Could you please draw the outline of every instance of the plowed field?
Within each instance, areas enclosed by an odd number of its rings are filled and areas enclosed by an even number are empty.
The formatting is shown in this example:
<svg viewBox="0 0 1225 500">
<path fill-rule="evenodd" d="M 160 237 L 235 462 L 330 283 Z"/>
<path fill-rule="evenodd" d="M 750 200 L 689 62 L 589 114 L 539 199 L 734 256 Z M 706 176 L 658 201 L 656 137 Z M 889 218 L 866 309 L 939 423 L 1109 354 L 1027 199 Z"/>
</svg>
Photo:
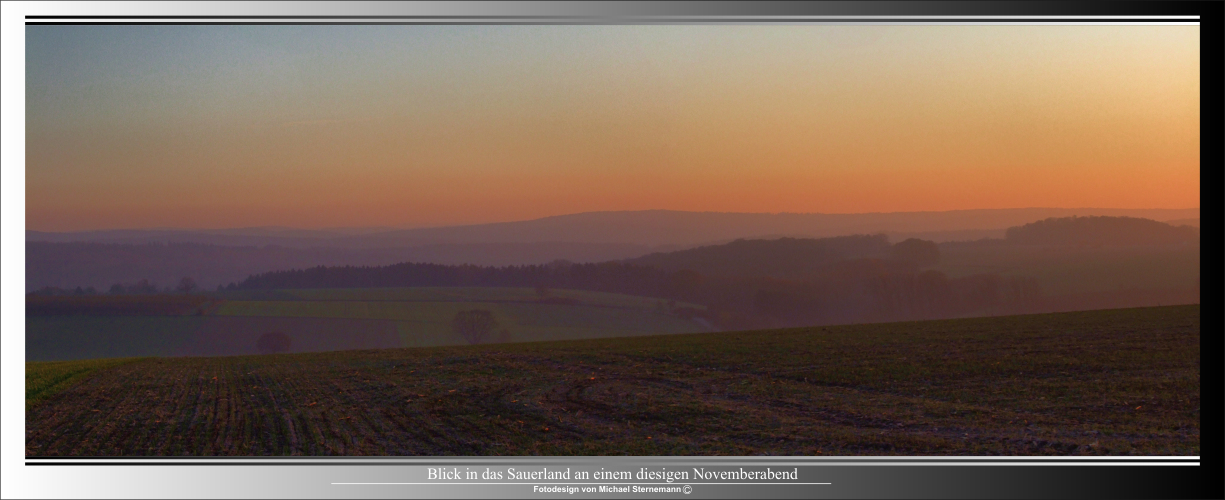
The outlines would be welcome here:
<svg viewBox="0 0 1225 500">
<path fill-rule="evenodd" d="M 783 455 L 1067 455 L 1090 454 L 1200 455 L 1200 309 L 1198 305 L 940 321 L 476 346 L 202 358 L 154 358 L 100 368 L 27 409 L 27 456 L 172 455 Z"/>
</svg>

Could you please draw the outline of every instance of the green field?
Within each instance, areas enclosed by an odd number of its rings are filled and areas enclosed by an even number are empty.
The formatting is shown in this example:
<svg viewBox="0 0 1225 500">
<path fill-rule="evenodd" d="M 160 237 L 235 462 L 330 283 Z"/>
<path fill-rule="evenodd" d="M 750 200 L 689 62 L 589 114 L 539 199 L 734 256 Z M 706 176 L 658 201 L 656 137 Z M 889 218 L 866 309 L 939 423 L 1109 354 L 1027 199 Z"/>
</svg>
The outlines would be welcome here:
<svg viewBox="0 0 1225 500">
<path fill-rule="evenodd" d="M 464 344 L 452 330 L 451 321 L 460 310 L 483 309 L 492 311 L 502 330 L 506 329 L 513 341 L 567 340 L 696 332 L 704 330 L 699 324 L 667 313 L 660 308 L 667 305 L 658 299 L 606 293 L 568 290 L 550 290 L 550 297 L 568 299 L 573 303 L 541 303 L 533 288 L 424 287 L 420 288 L 397 288 L 278 290 L 273 296 L 282 300 L 254 300 L 261 296 L 258 292 L 237 296 L 251 300 L 229 300 L 215 314 L 223 316 L 266 316 L 312 318 L 345 318 L 395 320 L 406 348 Z"/>
<path fill-rule="evenodd" d="M 402 287 L 398 288 L 311 289 L 234 291 L 221 293 L 222 297 L 231 300 L 267 300 L 278 301 L 305 300 L 431 302 L 536 302 L 540 298 L 534 288 L 496 287 Z M 558 289 L 548 289 L 548 296 L 578 300 L 582 305 L 632 308 L 648 310 L 655 310 L 664 299 L 589 291 Z M 676 303 L 677 306 L 704 308 L 699 305 L 687 303 Z"/>
<path fill-rule="evenodd" d="M 68 360 L 102 358 L 158 356 L 171 356 L 179 353 L 180 349 L 191 341 L 194 333 L 207 321 L 207 317 L 181 316 L 27 316 L 26 321 L 26 361 Z"/>
<path fill-rule="evenodd" d="M 929 455 L 1200 455 L 1200 306 L 1194 305 L 1021 316 L 554 342 L 235 357 L 151 359 L 101 369 L 27 410 L 26 456 L 173 455 Z"/>
<path fill-rule="evenodd" d="M 25 399 L 27 409 L 55 394 L 71 387 L 98 370 L 133 362 L 139 361 L 139 358 L 113 358 L 76 361 L 54 362 L 26 362 L 26 394 Z"/>
<path fill-rule="evenodd" d="M 297 345 L 315 352 L 361 348 L 445 346 L 466 344 L 452 329 L 452 319 L 461 310 L 482 309 L 491 311 L 511 342 L 585 339 L 698 332 L 708 330 L 702 324 L 668 313 L 671 306 L 700 307 L 693 304 L 670 304 L 659 299 L 607 293 L 552 289 L 544 302 L 532 288 L 432 287 L 351 289 L 246 291 L 221 294 L 226 300 L 200 316 L 31 316 L 27 318 L 27 360 L 63 360 L 116 357 L 239 354 L 254 354 L 256 338 L 270 328 L 300 339 Z M 389 343 L 379 339 L 385 323 L 390 323 L 399 339 Z M 215 318 L 230 318 L 225 323 Z"/>
</svg>

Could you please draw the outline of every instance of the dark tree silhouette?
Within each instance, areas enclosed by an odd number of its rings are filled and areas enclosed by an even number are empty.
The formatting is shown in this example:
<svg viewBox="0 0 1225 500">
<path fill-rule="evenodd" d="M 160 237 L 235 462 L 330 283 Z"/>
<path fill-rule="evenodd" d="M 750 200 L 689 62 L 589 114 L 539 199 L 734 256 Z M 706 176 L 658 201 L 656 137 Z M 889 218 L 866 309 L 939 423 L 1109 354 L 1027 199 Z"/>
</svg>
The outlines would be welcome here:
<svg viewBox="0 0 1225 500">
<path fill-rule="evenodd" d="M 136 283 L 126 284 L 127 285 L 118 283 L 111 286 L 108 293 L 113 295 L 134 294 L 153 294 L 160 293 L 155 283 L 151 282 L 147 279 L 142 279 Z"/>
<path fill-rule="evenodd" d="M 474 345 L 487 341 L 492 331 L 499 326 L 491 311 L 485 310 L 467 310 L 458 312 L 453 320 L 452 326 L 454 331 L 470 344 Z"/>
<path fill-rule="evenodd" d="M 287 334 L 280 332 L 269 332 L 260 336 L 257 341 L 257 349 L 264 354 L 269 354 L 289 351 L 291 344 L 291 339 Z"/>
<path fill-rule="evenodd" d="M 783 238 L 771 240 L 759 239 L 742 239 L 721 245 L 712 245 L 665 253 L 655 253 L 626 261 L 630 264 L 651 266 L 668 271 L 693 270 L 707 277 L 732 276 L 766 276 L 785 279 L 818 275 L 829 266 L 843 260 L 885 256 L 890 247 L 886 235 L 855 235 L 850 236 L 816 239 Z"/>
<path fill-rule="evenodd" d="M 921 268 L 929 267 L 939 263 L 940 257 L 939 246 L 934 242 L 915 238 L 911 238 L 893 245 L 892 252 L 894 259 L 912 263 Z"/>
<path fill-rule="evenodd" d="M 187 277 L 183 277 L 179 282 L 175 290 L 182 293 L 190 293 L 195 291 L 199 288 L 196 282 L 193 278 Z"/>
<path fill-rule="evenodd" d="M 1198 228 L 1187 226 L 1176 226 L 1148 219 L 1128 217 L 1091 216 L 1083 217 L 1050 218 L 1024 225 L 1006 229 L 1006 240 L 1013 244 L 1074 245 L 1135 245 L 1193 243 L 1198 242 L 1200 233 Z"/>
</svg>

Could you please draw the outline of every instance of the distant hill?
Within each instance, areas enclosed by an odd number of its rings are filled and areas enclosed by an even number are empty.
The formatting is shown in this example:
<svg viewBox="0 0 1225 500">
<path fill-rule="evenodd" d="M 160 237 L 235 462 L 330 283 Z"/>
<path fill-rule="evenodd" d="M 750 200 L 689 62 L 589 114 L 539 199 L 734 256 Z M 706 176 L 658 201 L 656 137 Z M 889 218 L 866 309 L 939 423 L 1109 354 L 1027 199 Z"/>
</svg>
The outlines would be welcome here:
<svg viewBox="0 0 1225 500">
<path fill-rule="evenodd" d="M 1187 218 L 1185 219 L 1179 219 L 1164 221 L 1168 224 L 1175 226 L 1188 225 L 1186 226 L 1200 227 L 1200 218 Z"/>
<path fill-rule="evenodd" d="M 370 234 L 348 238 L 352 244 L 370 247 L 436 243 L 515 242 L 561 241 L 595 243 L 621 243 L 654 246 L 666 245 L 693 246 L 732 241 L 736 239 L 773 237 L 820 238 L 855 234 L 910 233 L 1001 229 L 1050 217 L 1101 215 L 1143 217 L 1165 219 L 1198 217 L 1199 209 L 1172 210 L 1068 209 L 1026 208 L 1017 209 L 845 214 L 793 214 L 694 212 L 659 210 L 579 213 L 517 222 L 404 230 Z"/>
<path fill-rule="evenodd" d="M 576 213 L 523 221 L 399 230 L 384 230 L 380 228 L 315 230 L 293 230 L 285 228 L 255 228 L 220 230 L 128 230 L 57 233 L 27 231 L 27 241 L 82 241 L 120 243 L 189 242 L 236 246 L 277 245 L 291 247 L 400 248 L 447 244 L 530 243 L 567 243 L 689 247 L 727 242 L 742 238 L 818 238 L 858 234 L 889 234 L 896 240 L 914 237 L 939 241 L 1000 237 L 999 230 L 1051 217 L 1088 216 L 1125 216 L 1165 220 L 1199 218 L 1199 209 L 1102 209 L 1022 208 L 947 211 L 843 214 L 747 213 L 695 212 L 660 210 Z M 935 237 L 935 233 L 963 232 L 962 237 Z"/>
<path fill-rule="evenodd" d="M 625 261 L 631 264 L 655 267 L 668 271 L 693 270 L 705 275 L 718 276 L 765 276 L 786 279 L 812 276 L 839 262 L 850 259 L 888 256 L 891 246 L 886 235 L 856 235 L 831 238 L 815 239 L 784 238 L 769 240 L 738 240 L 722 245 L 715 245 L 664 253 L 655 253 Z"/>
<path fill-rule="evenodd" d="M 1144 217 L 1162 220 L 1198 219 L 1200 209 L 1156 210 L 1023 208 L 1019 209 L 854 214 L 781 214 L 660 211 L 592 212 L 505 223 L 399 230 L 383 228 L 344 228 L 309 230 L 273 227 L 208 230 L 165 229 L 96 231 L 60 233 L 27 231 L 26 288 L 93 286 L 102 290 L 115 283 L 149 279 L 164 287 L 187 275 L 206 288 L 239 281 L 252 274 L 323 265 L 384 265 L 401 262 L 495 266 L 540 264 L 560 259 L 583 263 L 631 259 L 653 253 L 729 243 L 738 239 L 825 238 L 857 234 L 885 234 L 892 242 L 915 238 L 940 242 L 1003 238 L 1005 229 L 1050 217 L 1098 215 Z"/>
<path fill-rule="evenodd" d="M 961 248 L 913 238 L 890 245 L 885 235 L 821 239 L 743 240 L 619 261 L 582 264 L 553 262 L 546 265 L 493 267 L 468 265 L 456 266 L 407 262 L 386 266 L 323 266 L 262 273 L 225 287 L 236 292 L 332 288 L 445 287 L 538 287 L 636 295 L 705 305 L 706 310 L 671 308 L 677 315 L 699 317 L 720 329 L 746 329 L 767 326 L 792 326 L 1044 311 L 1083 307 L 1119 307 L 1198 302 L 1198 245 L 1103 248 L 1099 245 L 1052 247 L 1011 243 Z M 1173 279 L 1151 279 L 1151 271 L 1181 273 Z M 1051 284 L 1060 293 L 1047 295 L 1046 286 Z M 1082 282 L 1068 287 L 1068 278 Z"/>
<path fill-rule="evenodd" d="M 258 228 L 208 229 L 125 229 L 69 232 L 50 232 L 26 230 L 26 240 L 42 242 L 83 242 L 137 244 L 158 243 L 195 243 L 234 246 L 260 246 L 271 245 L 293 247 L 329 246 L 332 241 L 373 232 L 387 232 L 392 228 L 343 228 L 332 230 L 313 230 L 275 227 Z"/>
<path fill-rule="evenodd" d="M 1129 217 L 1090 216 L 1080 217 L 1050 218 L 1008 229 L 1006 233 L 1006 241 L 1011 244 L 1084 245 L 1143 245 L 1186 243 L 1199 242 L 1199 232 L 1197 228 L 1173 225 L 1148 219 Z"/>
<path fill-rule="evenodd" d="M 600 262 L 640 256 L 657 249 L 643 245 L 562 243 L 443 244 L 406 248 L 354 248 L 266 246 L 236 246 L 190 243 L 147 243 L 137 244 L 74 242 L 33 242 L 26 242 L 26 291 L 47 287 L 73 288 L 79 286 L 105 290 L 114 284 L 148 279 L 161 287 L 174 285 L 183 277 L 191 277 L 204 289 L 241 281 L 251 275 L 277 270 L 333 265 L 377 266 L 405 262 L 424 262 L 442 264 L 472 264 L 496 266 L 538 264 L 560 259 L 576 262 Z"/>
</svg>

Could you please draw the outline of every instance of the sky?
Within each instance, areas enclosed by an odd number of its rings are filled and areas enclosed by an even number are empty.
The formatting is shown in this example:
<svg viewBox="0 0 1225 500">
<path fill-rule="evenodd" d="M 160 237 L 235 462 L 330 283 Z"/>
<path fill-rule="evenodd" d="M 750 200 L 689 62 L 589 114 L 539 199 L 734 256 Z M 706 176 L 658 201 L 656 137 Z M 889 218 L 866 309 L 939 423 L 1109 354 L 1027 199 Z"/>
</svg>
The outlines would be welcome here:
<svg viewBox="0 0 1225 500">
<path fill-rule="evenodd" d="M 1199 208 L 1199 26 L 572 25 L 568 26 L 26 26 L 26 229 L 53 231 L 166 227 L 416 227 L 508 221 L 590 211 L 659 209 L 730 212 L 852 213 L 1036 207 Z"/>
</svg>

